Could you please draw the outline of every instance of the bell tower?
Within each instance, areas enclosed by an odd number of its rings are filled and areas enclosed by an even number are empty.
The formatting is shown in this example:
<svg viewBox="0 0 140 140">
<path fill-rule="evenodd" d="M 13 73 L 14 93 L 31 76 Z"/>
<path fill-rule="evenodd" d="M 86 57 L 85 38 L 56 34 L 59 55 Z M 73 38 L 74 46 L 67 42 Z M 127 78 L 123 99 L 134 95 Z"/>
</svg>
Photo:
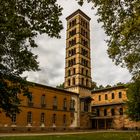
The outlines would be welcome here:
<svg viewBox="0 0 140 140">
<path fill-rule="evenodd" d="M 84 13 L 80 10 L 79 9 L 73 13 L 66 18 L 67 22 L 67 26 L 66 47 L 66 51 L 65 70 L 65 89 L 69 90 L 77 93 L 81 95 L 79 96 L 86 96 L 90 94 L 91 82 L 91 68 L 90 49 L 90 18 Z"/>
</svg>

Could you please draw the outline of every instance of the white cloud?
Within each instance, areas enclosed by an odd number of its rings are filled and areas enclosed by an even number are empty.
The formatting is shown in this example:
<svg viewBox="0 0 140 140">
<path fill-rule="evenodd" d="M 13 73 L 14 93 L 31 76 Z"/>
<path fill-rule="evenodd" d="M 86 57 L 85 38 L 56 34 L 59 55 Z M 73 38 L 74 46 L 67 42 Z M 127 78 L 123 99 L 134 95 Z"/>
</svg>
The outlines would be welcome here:
<svg viewBox="0 0 140 140">
<path fill-rule="evenodd" d="M 84 12 L 91 18 L 90 27 L 91 48 L 92 74 L 92 80 L 96 82 L 100 85 L 101 84 L 106 85 L 110 84 L 112 85 L 118 82 L 127 82 L 129 81 L 131 77 L 127 70 L 119 67 L 120 66 L 115 66 L 108 57 L 107 52 L 107 48 L 106 44 L 104 40 L 107 38 L 102 28 L 101 27 L 102 24 L 97 22 L 97 16 L 95 16 L 95 10 L 91 10 L 92 4 L 85 3 L 82 7 L 78 5 L 76 1 L 74 0 L 58 0 L 58 2 L 63 8 L 63 14 L 61 18 L 64 28 L 61 32 L 61 39 L 51 38 L 50 38 L 46 35 L 39 35 L 36 40 L 37 43 L 39 47 L 33 50 L 34 53 L 38 55 L 38 60 L 40 64 L 41 71 L 25 73 L 27 76 L 28 74 L 28 80 L 31 81 L 44 84 L 47 85 L 55 86 L 63 82 L 64 82 L 65 65 L 65 61 L 66 35 L 66 22 L 65 18 L 78 9 L 80 9 Z"/>
</svg>

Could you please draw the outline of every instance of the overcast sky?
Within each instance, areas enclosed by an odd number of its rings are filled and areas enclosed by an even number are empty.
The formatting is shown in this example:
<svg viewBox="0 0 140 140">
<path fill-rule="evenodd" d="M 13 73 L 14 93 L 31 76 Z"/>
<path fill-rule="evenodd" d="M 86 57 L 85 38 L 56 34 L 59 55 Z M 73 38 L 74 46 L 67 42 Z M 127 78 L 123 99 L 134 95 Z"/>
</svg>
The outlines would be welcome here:
<svg viewBox="0 0 140 140">
<path fill-rule="evenodd" d="M 76 1 L 74 0 L 58 0 L 58 4 L 60 4 L 63 8 L 61 19 L 63 23 L 64 28 L 61 32 L 61 39 L 51 38 L 50 38 L 46 35 L 42 35 L 37 37 L 36 39 L 36 43 L 37 43 L 39 47 L 35 49 L 34 50 L 33 52 L 38 55 L 38 60 L 40 64 L 41 71 L 35 72 L 30 72 L 25 74 L 28 76 L 28 80 L 34 82 L 43 84 L 51 86 L 55 86 L 60 84 L 64 82 L 65 59 L 66 37 L 66 22 L 65 18 L 78 9 L 80 9 L 91 18 L 90 24 L 91 54 L 92 81 L 95 81 L 98 85 L 102 85 L 101 84 L 105 86 L 109 84 L 109 85 L 113 85 L 119 82 L 124 82 L 124 83 L 128 82 L 131 78 L 131 77 L 127 69 L 121 68 L 120 66 L 116 66 L 108 56 L 107 53 L 107 45 L 105 41 L 106 37 L 106 36 L 103 29 L 101 28 L 102 24 L 97 22 L 98 17 L 96 16 L 95 15 L 96 11 L 91 9 L 92 5 L 93 4 L 89 4 L 85 3 L 82 7 L 78 5 Z"/>
</svg>

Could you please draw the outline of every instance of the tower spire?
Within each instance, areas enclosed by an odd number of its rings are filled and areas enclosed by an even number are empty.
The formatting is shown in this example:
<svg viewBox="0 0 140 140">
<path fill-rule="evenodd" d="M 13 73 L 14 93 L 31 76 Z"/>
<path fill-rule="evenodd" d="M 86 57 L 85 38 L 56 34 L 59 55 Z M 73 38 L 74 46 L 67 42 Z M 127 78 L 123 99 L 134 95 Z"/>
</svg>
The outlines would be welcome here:
<svg viewBox="0 0 140 140">
<path fill-rule="evenodd" d="M 66 47 L 66 55 L 65 74 L 65 88 L 67 89 L 78 93 L 81 94 L 80 88 L 81 89 L 87 89 L 87 90 L 91 88 L 91 69 L 90 50 L 90 18 L 84 13 L 80 10 L 79 9 L 66 18 L 67 22 L 67 28 Z"/>
</svg>

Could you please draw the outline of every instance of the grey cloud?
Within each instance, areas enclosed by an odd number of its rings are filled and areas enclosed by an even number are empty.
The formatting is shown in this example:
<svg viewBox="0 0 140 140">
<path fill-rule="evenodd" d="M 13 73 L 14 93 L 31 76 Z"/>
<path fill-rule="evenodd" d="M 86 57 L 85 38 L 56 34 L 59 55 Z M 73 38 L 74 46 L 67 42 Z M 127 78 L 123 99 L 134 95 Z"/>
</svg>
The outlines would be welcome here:
<svg viewBox="0 0 140 140">
<path fill-rule="evenodd" d="M 63 6 L 63 14 L 60 19 L 62 20 L 64 28 L 61 32 L 61 39 L 51 38 L 46 35 L 39 35 L 36 39 L 36 41 L 39 47 L 34 49 L 33 52 L 38 55 L 38 60 L 40 64 L 41 71 L 35 72 L 29 72 L 24 74 L 24 75 L 28 75 L 28 80 L 35 82 L 40 83 L 47 85 L 55 86 L 63 82 L 64 82 L 65 64 L 65 59 L 66 37 L 66 20 L 65 18 L 73 12 L 78 9 L 80 9 L 88 15 L 91 19 L 90 27 L 91 43 L 91 47 L 92 77 L 93 81 L 98 82 L 96 83 L 105 85 L 109 84 L 113 84 L 112 85 L 117 82 L 125 82 L 129 81 L 131 77 L 127 70 L 119 67 L 112 63 L 111 59 L 109 59 L 106 50 L 107 50 L 107 46 L 104 40 L 107 38 L 102 28 L 101 29 L 102 24 L 97 22 L 97 16 L 95 16 L 96 10 L 91 10 L 92 4 L 85 4 L 81 7 L 79 6 L 75 0 L 58 0 L 58 3 Z"/>
</svg>

